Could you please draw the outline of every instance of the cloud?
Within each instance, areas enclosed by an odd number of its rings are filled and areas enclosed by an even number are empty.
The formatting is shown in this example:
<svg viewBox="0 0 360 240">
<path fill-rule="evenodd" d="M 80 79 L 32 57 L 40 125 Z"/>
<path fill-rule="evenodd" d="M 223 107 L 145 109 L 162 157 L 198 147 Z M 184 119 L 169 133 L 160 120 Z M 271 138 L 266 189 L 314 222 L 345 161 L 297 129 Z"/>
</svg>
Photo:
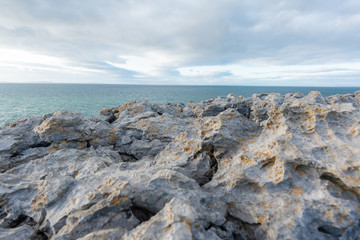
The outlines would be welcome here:
<svg viewBox="0 0 360 240">
<path fill-rule="evenodd" d="M 316 85 L 327 84 L 326 78 L 350 78 L 347 85 L 359 85 L 358 76 L 360 57 L 360 2 L 354 0 L 304 1 L 270 1 L 252 0 L 196 1 L 184 0 L 180 1 L 150 0 L 139 1 L 125 0 L 110 0 L 100 3 L 94 0 L 65 0 L 61 1 L 29 0 L 10 1 L 0 0 L 0 49 L 9 49 L 26 52 L 31 55 L 52 58 L 53 61 L 34 59 L 34 63 L 28 60 L 25 64 L 21 57 L 10 54 L 1 57 L 2 66 L 11 65 L 6 71 L 12 73 L 5 76 L 0 72 L 0 81 L 10 77 L 15 81 L 22 76 L 15 66 L 44 72 L 33 78 L 51 78 L 54 70 L 63 73 L 69 81 L 76 81 L 80 73 L 94 81 L 113 83 L 155 83 L 182 84 L 186 83 L 203 84 L 257 84 L 261 83 L 294 85 L 311 84 L 307 79 L 316 79 Z M 332 69 L 339 65 L 348 70 L 322 72 L 312 70 L 330 66 Z"/>
</svg>

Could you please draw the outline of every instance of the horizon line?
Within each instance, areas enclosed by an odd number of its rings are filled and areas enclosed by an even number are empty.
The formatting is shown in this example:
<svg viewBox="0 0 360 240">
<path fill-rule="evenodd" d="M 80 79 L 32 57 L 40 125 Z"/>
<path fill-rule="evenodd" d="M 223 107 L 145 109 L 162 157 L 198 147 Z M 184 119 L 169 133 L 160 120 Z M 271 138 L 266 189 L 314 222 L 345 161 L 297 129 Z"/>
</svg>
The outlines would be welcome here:
<svg viewBox="0 0 360 240">
<path fill-rule="evenodd" d="M 191 84 L 193 85 L 185 84 L 154 84 L 132 83 L 69 83 L 49 82 L 0 82 L 0 84 L 44 84 L 53 85 L 51 84 L 58 85 L 67 85 L 65 84 L 72 85 L 117 85 L 138 86 L 175 86 L 173 87 L 179 86 L 179 87 L 183 86 L 204 87 L 311 87 L 332 88 L 360 88 L 360 84 L 359 86 L 335 86 L 313 85 L 225 85 L 197 84 Z"/>
</svg>

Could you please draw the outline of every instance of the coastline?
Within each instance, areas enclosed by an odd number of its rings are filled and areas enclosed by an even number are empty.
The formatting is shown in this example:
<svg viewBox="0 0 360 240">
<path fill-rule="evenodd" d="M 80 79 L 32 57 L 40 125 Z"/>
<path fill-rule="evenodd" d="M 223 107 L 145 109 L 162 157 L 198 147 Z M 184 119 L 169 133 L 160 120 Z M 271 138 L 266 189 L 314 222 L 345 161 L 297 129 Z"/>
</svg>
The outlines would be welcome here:
<svg viewBox="0 0 360 240">
<path fill-rule="evenodd" d="M 124 104 L 128 101 L 138 101 L 145 99 L 152 103 L 163 103 L 165 102 L 176 103 L 180 102 L 186 104 L 190 101 L 195 102 L 199 102 L 218 97 L 218 96 L 225 97 L 230 93 L 248 98 L 257 93 L 266 93 L 277 92 L 283 95 L 290 93 L 299 92 L 306 95 L 311 91 L 318 91 L 325 97 L 337 94 L 355 93 L 353 92 L 360 90 L 360 88 L 339 87 L 335 88 L 329 87 L 301 87 L 249 86 L 197 86 L 131 85 L 116 85 L 68 84 L 0 84 L 0 123 L 0 128 L 5 123 L 32 116 L 38 116 L 55 112 L 62 109 L 81 113 L 86 117 L 93 117 L 99 115 L 99 109 L 106 107 L 111 107 Z"/>
<path fill-rule="evenodd" d="M 128 102 L 121 106 L 101 109 L 99 117 L 85 118 L 82 114 L 65 111 L 15 121 L 4 125 L 0 132 L 0 180 L 4 185 L 0 189 L 0 237 L 24 239 L 31 237 L 39 237 L 55 239 L 101 239 L 120 238 L 168 239 L 174 237 L 185 239 L 232 239 L 236 236 L 245 239 L 274 239 L 278 238 L 295 239 L 353 239 L 360 234 L 360 166 L 360 90 L 354 93 L 324 97 L 318 92 L 313 91 L 306 95 L 299 93 L 285 94 L 255 94 L 249 98 L 231 95 L 189 104 L 173 103 L 152 104 L 145 100 Z"/>
</svg>

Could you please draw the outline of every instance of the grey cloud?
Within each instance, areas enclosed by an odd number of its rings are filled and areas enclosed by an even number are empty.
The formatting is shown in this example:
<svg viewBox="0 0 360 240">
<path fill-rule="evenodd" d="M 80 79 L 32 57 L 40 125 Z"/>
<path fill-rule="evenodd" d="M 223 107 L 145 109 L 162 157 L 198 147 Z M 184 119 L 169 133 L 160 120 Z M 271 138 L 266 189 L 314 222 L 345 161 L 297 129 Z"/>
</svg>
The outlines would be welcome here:
<svg viewBox="0 0 360 240">
<path fill-rule="evenodd" d="M 101 2 L 93 0 L 74 1 L 36 0 L 8 1 L 2 0 L 0 12 L 0 44 L 10 47 L 21 47 L 50 55 L 71 59 L 80 64 L 89 64 L 113 73 L 118 71 L 130 78 L 138 73 L 102 65 L 103 61 L 120 62 L 119 55 L 140 55 L 148 51 L 159 50 L 175 56 L 181 56 L 178 67 L 210 65 L 221 65 L 241 62 L 259 58 L 281 65 L 296 64 L 311 64 L 359 61 L 360 51 L 360 6 L 359 1 L 350 0 L 308 1 L 269 1 L 251 0 L 241 1 L 229 0 L 219 1 L 191 0 L 177 1 L 154 0 L 136 1 L 127 0 L 121 1 L 110 0 Z M 162 69 L 164 76 L 179 76 L 175 66 Z"/>
</svg>

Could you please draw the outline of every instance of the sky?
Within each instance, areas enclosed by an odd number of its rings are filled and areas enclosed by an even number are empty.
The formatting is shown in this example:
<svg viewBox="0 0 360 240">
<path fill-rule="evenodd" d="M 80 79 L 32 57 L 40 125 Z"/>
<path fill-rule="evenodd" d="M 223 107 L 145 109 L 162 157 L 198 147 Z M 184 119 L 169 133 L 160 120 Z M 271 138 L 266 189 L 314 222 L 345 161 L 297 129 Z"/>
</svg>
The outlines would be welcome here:
<svg viewBox="0 0 360 240">
<path fill-rule="evenodd" d="M 137 0 L 0 0 L 0 82 L 69 83 L 142 84 L 188 85 L 311 86 L 360 86 L 360 0 L 272 0 Z"/>
</svg>

